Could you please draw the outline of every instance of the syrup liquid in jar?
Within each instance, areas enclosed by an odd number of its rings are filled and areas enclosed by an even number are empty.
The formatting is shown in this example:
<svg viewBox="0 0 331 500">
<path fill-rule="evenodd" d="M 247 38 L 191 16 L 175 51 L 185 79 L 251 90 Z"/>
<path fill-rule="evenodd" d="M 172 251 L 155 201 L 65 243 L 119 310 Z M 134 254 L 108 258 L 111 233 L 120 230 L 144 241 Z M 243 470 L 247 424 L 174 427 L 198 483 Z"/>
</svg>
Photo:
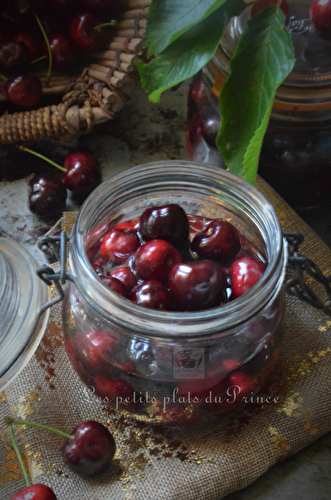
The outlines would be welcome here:
<svg viewBox="0 0 331 500">
<path fill-rule="evenodd" d="M 104 182 L 85 203 L 75 224 L 71 242 L 70 268 L 76 277 L 66 288 L 63 312 L 66 350 L 72 365 L 86 386 L 86 397 L 98 395 L 99 401 L 141 420 L 166 425 L 185 425 L 239 408 L 243 403 L 243 398 L 250 398 L 260 391 L 274 370 L 282 340 L 285 305 L 283 286 L 286 255 L 278 220 L 271 207 L 255 188 L 225 171 L 213 172 L 210 166 L 189 162 L 161 162 L 133 168 Z M 186 245 L 165 242 L 174 248 L 162 264 L 168 267 L 168 276 L 159 275 L 149 245 L 158 245 L 160 233 L 147 240 L 141 225 L 141 216 L 148 209 L 180 206 L 188 220 Z M 223 258 L 207 259 L 193 243 L 198 234 L 219 221 L 226 221 L 236 236 L 232 253 Z M 177 300 L 170 277 L 177 265 L 182 267 L 183 274 L 189 273 L 191 265 L 204 266 L 214 270 L 208 279 L 198 279 L 202 268 L 194 267 L 193 280 L 196 286 L 184 305 Z M 241 295 L 235 291 L 233 266 L 246 259 L 256 264 L 260 272 L 254 284 Z M 147 289 L 139 304 L 137 289 L 152 280 L 169 293 L 169 301 Z M 113 283 L 111 277 L 124 277 L 116 272 L 123 267 L 134 276 L 126 290 Z M 113 236 L 129 237 L 130 251 L 125 255 L 124 247 L 114 256 Z M 147 252 L 148 266 L 140 266 L 142 248 Z M 200 301 L 190 308 L 197 292 Z M 121 284 L 128 284 L 125 277 Z"/>
<path fill-rule="evenodd" d="M 317 34 L 311 23 L 309 16 L 310 0 L 297 1 L 293 0 L 288 2 L 290 7 L 290 17 L 287 26 L 293 43 L 296 61 L 294 69 L 277 91 L 271 115 L 261 151 L 258 173 L 294 208 L 299 211 L 330 203 L 331 199 L 331 41 L 323 39 Z M 222 88 L 229 74 L 229 61 L 235 49 L 238 39 L 250 17 L 251 6 L 239 17 L 233 18 L 226 29 L 215 55 L 208 65 L 192 79 L 188 96 L 188 105 L 187 146 L 191 158 L 225 168 L 215 144 L 215 140 L 221 124 L 218 100 Z"/>
</svg>

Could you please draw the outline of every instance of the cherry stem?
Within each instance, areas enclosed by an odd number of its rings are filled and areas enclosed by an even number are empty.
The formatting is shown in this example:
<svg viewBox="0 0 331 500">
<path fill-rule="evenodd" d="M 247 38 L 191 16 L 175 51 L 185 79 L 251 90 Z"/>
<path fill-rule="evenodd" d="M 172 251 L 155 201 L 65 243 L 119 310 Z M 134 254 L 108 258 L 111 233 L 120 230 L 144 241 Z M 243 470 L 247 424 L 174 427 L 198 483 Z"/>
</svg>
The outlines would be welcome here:
<svg viewBox="0 0 331 500">
<path fill-rule="evenodd" d="M 26 484 L 28 488 L 31 484 L 22 456 L 18 448 L 16 440 L 14 434 L 12 424 L 10 423 L 11 424 L 7 424 L 9 429 L 9 432 L 13 446 L 22 470 L 26 483 Z"/>
<path fill-rule="evenodd" d="M 5 419 L 5 423 L 9 426 L 13 424 L 18 425 L 25 425 L 39 428 L 50 431 L 67 439 L 73 440 L 73 436 L 72 436 L 57 429 L 41 424 L 34 422 L 29 421 L 17 420 L 8 417 Z"/>
<path fill-rule="evenodd" d="M 3 75 L 1 74 L 0 76 L 2 80 L 6 81 L 8 79 Z"/>
<path fill-rule="evenodd" d="M 35 59 L 32 61 L 31 61 L 30 65 L 34 64 L 42 60 L 46 59 L 47 56 L 45 55 L 40 57 L 36 59 Z"/>
<path fill-rule="evenodd" d="M 35 18 L 39 26 L 47 46 L 48 56 L 48 69 L 46 75 L 46 84 L 48 84 L 51 73 L 52 67 L 52 54 L 50 44 L 41 22 L 37 14 L 35 12 L 34 14 Z"/>
<path fill-rule="evenodd" d="M 103 27 L 110 26 L 115 26 L 117 24 L 116 20 L 112 20 L 109 22 L 98 25 L 93 28 L 93 30 L 96 30 Z"/>
<path fill-rule="evenodd" d="M 41 159 L 47 162 L 60 170 L 64 172 L 66 172 L 66 169 L 58 164 L 54 162 L 48 158 L 30 149 L 23 146 L 19 146 L 19 150 L 20 148 L 21 150 L 29 153 L 36 156 Z"/>
</svg>

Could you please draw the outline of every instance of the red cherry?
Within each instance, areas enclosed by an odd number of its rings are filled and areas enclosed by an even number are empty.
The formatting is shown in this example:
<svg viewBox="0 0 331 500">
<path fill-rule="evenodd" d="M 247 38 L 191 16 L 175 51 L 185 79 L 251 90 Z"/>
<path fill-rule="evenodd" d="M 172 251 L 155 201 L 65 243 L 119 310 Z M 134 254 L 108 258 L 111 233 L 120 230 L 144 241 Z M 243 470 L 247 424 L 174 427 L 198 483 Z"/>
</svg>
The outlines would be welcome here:
<svg viewBox="0 0 331 500">
<path fill-rule="evenodd" d="M 127 295 L 127 290 L 124 284 L 118 279 L 112 276 L 107 276 L 101 275 L 100 277 L 101 279 L 107 286 L 109 288 L 118 294 L 124 297 L 128 296 Z"/>
<path fill-rule="evenodd" d="M 182 247 L 187 243 L 189 234 L 189 222 L 186 213 L 180 205 L 174 204 L 168 204 L 170 205 L 158 206 L 154 206 L 146 209 L 140 217 L 140 232 L 145 241 L 156 239 L 166 240 L 176 247 Z"/>
<path fill-rule="evenodd" d="M 142 279 L 155 279 L 159 281 L 166 281 L 168 276 L 169 271 L 173 264 L 177 264 L 183 260 L 179 252 L 168 242 L 164 240 L 156 239 L 146 243 L 139 248 L 136 253 L 134 259 L 134 268 Z"/>
<path fill-rule="evenodd" d="M 236 229 L 229 222 L 222 220 L 211 220 L 206 223 L 201 231 L 194 236 L 191 245 L 192 250 L 198 253 L 203 258 L 221 261 L 227 261 L 236 255 L 240 248 L 240 241 Z"/>
<path fill-rule="evenodd" d="M 263 275 L 266 268 L 266 264 L 256 259 L 249 257 L 243 257 L 231 263 L 231 273 L 232 291 L 232 295 L 234 299 L 240 297 L 254 286 L 257 282 Z"/>
<path fill-rule="evenodd" d="M 52 54 L 52 61 L 54 68 L 63 71 L 72 70 L 77 64 L 79 60 L 79 54 L 78 49 L 71 38 L 68 35 L 61 33 L 57 34 L 48 35 L 48 39 Z M 45 41 L 44 44 L 44 52 L 47 56 L 48 53 Z"/>
<path fill-rule="evenodd" d="M 171 295 L 176 304 L 181 310 L 186 311 L 202 310 L 220 305 L 224 300 L 224 280 L 219 267 L 215 262 L 208 260 L 204 260 L 194 262 L 180 263 L 173 266 L 169 272 L 168 283 Z"/>
<path fill-rule="evenodd" d="M 16 41 L 18 41 L 24 43 L 27 47 L 29 51 L 30 55 L 30 60 L 32 61 L 36 59 L 39 55 L 41 51 L 40 48 L 40 44 L 36 37 L 25 31 L 21 31 L 13 34 L 11 38 Z"/>
<path fill-rule="evenodd" d="M 62 452 L 63 459 L 73 471 L 84 476 L 93 476 L 104 472 L 107 468 L 116 451 L 116 445 L 113 437 L 106 427 L 99 423 L 94 421 L 85 421 L 78 424 L 71 433 L 72 439 L 67 439 L 63 447 Z"/>
<path fill-rule="evenodd" d="M 12 500 L 57 500 L 56 496 L 52 489 L 45 485 L 41 484 L 33 484 L 18 492 L 13 495 Z"/>
<path fill-rule="evenodd" d="M 75 43 L 81 48 L 86 51 L 92 51 L 101 49 L 106 42 L 108 37 L 108 31 L 107 27 L 102 27 L 95 29 L 95 28 L 103 23 L 100 19 L 93 14 L 88 12 L 84 12 L 76 15 L 72 20 L 70 27 L 70 34 Z"/>
<path fill-rule="evenodd" d="M 313 0 L 310 9 L 310 18 L 313 25 L 315 29 L 322 39 L 323 38 L 329 40 L 331 39 L 331 0 Z"/>
<path fill-rule="evenodd" d="M 137 279 L 136 275 L 132 272 L 129 266 L 120 266 L 112 269 L 111 274 L 114 278 L 116 278 L 123 283 L 126 289 L 127 293 L 129 293 L 133 287 L 137 284 Z"/>
<path fill-rule="evenodd" d="M 104 238 L 100 247 L 100 256 L 105 259 L 118 262 L 124 263 L 140 246 L 140 240 L 135 230 L 129 230 L 119 229 L 115 227 L 108 232 Z"/>
<path fill-rule="evenodd" d="M 37 106 L 42 96 L 42 86 L 40 80 L 33 75 L 27 74 L 23 74 L 21 75 L 13 76 L 8 78 L 4 86 L 4 97 L 10 102 L 20 107 L 24 110 L 30 110 Z"/>
<path fill-rule="evenodd" d="M 31 212 L 41 217 L 56 216 L 60 216 L 66 204 L 67 192 L 65 186 L 58 178 L 47 175 L 33 177 L 29 182 L 29 208 Z"/>
<path fill-rule="evenodd" d="M 91 264 L 97 275 L 101 276 L 105 275 L 105 271 L 104 269 L 107 264 L 108 264 L 108 260 L 101 258 L 103 257 L 99 257 L 95 259 L 94 259 Z"/>
<path fill-rule="evenodd" d="M 171 310 L 172 306 L 171 299 L 167 288 L 159 281 L 151 279 L 142 282 L 134 287 L 131 292 L 129 297 L 131 301 L 139 305 L 144 307 L 149 308 L 160 310 Z"/>
<path fill-rule="evenodd" d="M 8 41 L 4 41 L 0 43 L 0 70 L 1 74 L 8 75 L 12 75 L 19 72 L 22 73 L 26 71 L 29 65 L 30 61 L 30 53 L 28 47 L 23 43 L 19 41 L 12 40 Z"/>
<path fill-rule="evenodd" d="M 121 403 L 125 405 L 131 405 L 134 395 L 134 391 L 132 387 L 126 382 L 120 379 L 116 380 L 113 380 L 101 375 L 95 376 L 94 384 L 97 395 L 104 399 L 108 398 L 107 399 L 111 402 L 116 404 L 116 402 Z"/>
<path fill-rule="evenodd" d="M 258 0 L 253 4 L 251 12 L 251 16 L 253 16 L 257 14 L 263 9 L 267 7 L 276 5 L 277 4 L 279 0 Z M 286 23 L 288 23 L 290 15 L 290 8 L 288 3 L 287 0 L 281 0 L 279 7 L 282 11 L 284 14 L 286 19 Z"/>
<path fill-rule="evenodd" d="M 63 181 L 68 190 L 73 192 L 75 196 L 82 197 L 86 196 L 91 193 L 100 182 L 101 180 L 101 176 L 99 166 L 97 161 L 91 154 L 84 152 L 75 152 L 68 155 L 63 162 L 63 166 L 66 170 L 63 177 Z"/>
<path fill-rule="evenodd" d="M 256 387 L 256 381 L 254 378 L 242 371 L 235 371 L 230 374 L 229 379 L 230 385 L 238 387 L 238 396 L 241 400 L 244 397 L 250 396 L 255 391 Z"/>
<path fill-rule="evenodd" d="M 112 7 L 116 2 L 116 0 L 80 0 L 80 3 L 83 9 L 86 9 L 87 11 L 94 12 L 98 12 L 106 10 Z"/>
<path fill-rule="evenodd" d="M 94 331 L 90 331 L 83 335 L 75 337 L 77 353 L 86 366 L 94 370 L 99 370 L 105 368 L 109 365 L 109 361 L 113 354 L 116 348 L 116 344 L 112 335 L 98 329 Z"/>
</svg>

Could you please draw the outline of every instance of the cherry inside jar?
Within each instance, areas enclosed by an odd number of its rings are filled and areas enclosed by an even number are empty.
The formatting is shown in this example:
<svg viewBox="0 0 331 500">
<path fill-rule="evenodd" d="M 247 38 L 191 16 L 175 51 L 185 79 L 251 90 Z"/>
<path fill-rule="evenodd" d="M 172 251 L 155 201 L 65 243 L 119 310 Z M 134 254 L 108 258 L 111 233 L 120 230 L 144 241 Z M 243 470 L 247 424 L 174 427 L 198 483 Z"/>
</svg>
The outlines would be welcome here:
<svg viewBox="0 0 331 500">
<path fill-rule="evenodd" d="M 285 305 L 282 285 L 286 255 L 278 220 L 272 208 L 257 190 L 226 172 L 215 173 L 211 167 L 191 162 L 162 162 L 136 167 L 105 181 L 91 196 L 83 207 L 73 229 L 70 253 L 70 270 L 75 277 L 66 289 L 64 305 L 65 345 L 71 364 L 86 385 L 86 397 L 98 396 L 101 403 L 129 413 L 136 418 L 166 425 L 186 425 L 214 415 L 237 409 L 248 398 L 260 391 L 272 373 L 280 350 Z M 201 293 L 193 309 L 194 289 L 189 301 L 181 303 L 181 279 L 175 274 L 181 266 L 192 267 L 194 280 L 208 275 L 216 277 L 212 284 L 221 287 L 209 303 L 203 300 L 214 292 Z M 234 279 L 241 272 L 230 268 L 245 261 L 258 263 L 260 273 L 255 282 L 243 292 L 235 292 Z M 152 260 L 144 261 L 144 247 L 153 252 L 159 241 L 166 243 L 161 247 L 166 256 L 167 274 L 154 275 L 159 269 Z M 161 208 L 170 211 L 175 207 L 175 215 L 169 215 L 173 231 L 167 231 L 166 223 L 155 229 L 152 214 Z M 230 243 L 219 250 L 217 245 L 204 247 L 204 239 L 216 233 L 221 224 Z M 156 285 L 160 288 L 153 294 L 169 293 L 169 302 L 157 298 L 156 305 L 151 303 L 149 295 L 151 288 L 146 288 L 142 293 L 148 303 L 139 303 L 139 289 Z M 112 278 L 124 285 L 121 292 L 103 278 Z M 183 224 L 176 223 L 183 211 Z M 123 268 L 129 269 L 133 276 L 124 272 Z M 209 279 L 200 280 L 204 287 Z"/>
</svg>

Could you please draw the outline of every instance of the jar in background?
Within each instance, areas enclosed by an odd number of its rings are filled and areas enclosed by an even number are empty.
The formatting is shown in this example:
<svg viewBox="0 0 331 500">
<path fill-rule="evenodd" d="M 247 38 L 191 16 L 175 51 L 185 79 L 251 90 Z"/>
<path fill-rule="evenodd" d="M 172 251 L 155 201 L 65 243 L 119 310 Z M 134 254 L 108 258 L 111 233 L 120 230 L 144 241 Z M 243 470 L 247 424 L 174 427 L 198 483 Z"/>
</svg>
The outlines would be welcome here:
<svg viewBox="0 0 331 500">
<path fill-rule="evenodd" d="M 258 172 L 292 207 L 299 211 L 315 207 L 331 201 L 331 41 L 321 39 L 312 27 L 309 17 L 310 0 L 290 0 L 290 19 L 287 27 L 290 33 L 294 48 L 296 61 L 294 69 L 277 91 L 269 123 L 262 146 Z M 215 141 L 221 122 L 218 100 L 222 88 L 229 74 L 229 64 L 237 42 L 250 16 L 251 7 L 248 7 L 240 17 L 233 18 L 225 31 L 215 55 L 208 65 L 192 80 L 188 96 L 187 147 L 192 160 L 206 162 L 224 168 L 225 166 L 216 148 Z"/>
<path fill-rule="evenodd" d="M 71 236 L 69 261 L 71 275 L 66 285 L 63 307 L 63 319 L 66 350 L 72 365 L 86 386 L 86 396 L 97 395 L 102 402 L 144 421 L 166 425 L 183 425 L 199 421 L 203 417 L 236 409 L 244 396 L 252 396 L 265 384 L 274 368 L 281 345 L 285 306 L 283 284 L 287 253 L 278 219 L 272 207 L 256 189 L 243 180 L 223 170 L 195 162 L 174 161 L 147 164 L 131 168 L 108 179 L 91 194 L 79 212 Z M 244 295 L 219 307 L 193 312 L 165 312 L 139 306 L 109 289 L 96 274 L 89 260 L 103 235 L 114 225 L 139 216 L 147 207 L 172 203 L 179 204 L 193 219 L 197 216 L 226 219 L 231 222 L 250 243 L 257 255 L 268 263 L 262 279 Z M 235 387 L 245 385 L 238 395 Z"/>
</svg>

